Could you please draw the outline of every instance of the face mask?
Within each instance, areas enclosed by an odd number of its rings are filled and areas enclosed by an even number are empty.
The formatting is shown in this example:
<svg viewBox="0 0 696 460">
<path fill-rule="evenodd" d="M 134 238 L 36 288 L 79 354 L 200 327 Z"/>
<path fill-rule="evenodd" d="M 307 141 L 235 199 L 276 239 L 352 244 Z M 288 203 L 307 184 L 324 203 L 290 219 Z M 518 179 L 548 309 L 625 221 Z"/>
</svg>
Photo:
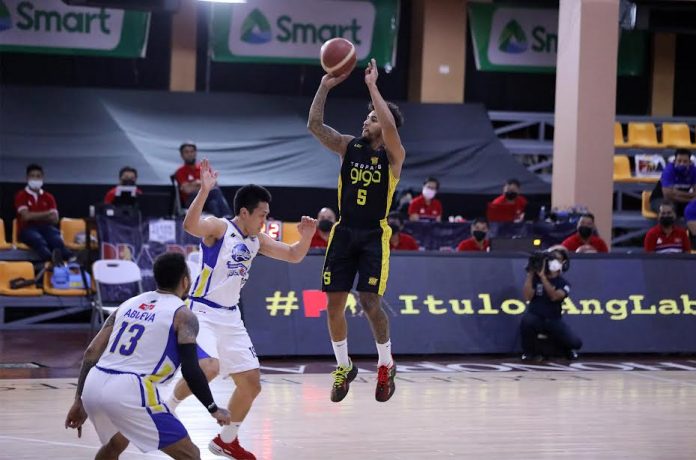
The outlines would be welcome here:
<svg viewBox="0 0 696 460">
<path fill-rule="evenodd" d="M 399 233 L 401 229 L 399 225 L 394 223 L 390 223 L 388 224 L 392 231 L 392 235 Z"/>
<path fill-rule="evenodd" d="M 37 190 L 41 189 L 42 185 L 43 185 L 43 181 L 39 179 L 30 179 L 32 180 L 28 180 L 28 185 L 30 189 Z"/>
<path fill-rule="evenodd" d="M 593 228 L 592 227 L 584 226 L 580 226 L 578 229 L 578 234 L 579 234 L 581 238 L 586 239 L 591 236 L 593 232 Z"/>
<path fill-rule="evenodd" d="M 319 230 L 323 232 L 327 232 L 331 231 L 332 228 L 334 223 L 331 221 L 327 219 L 321 219 L 323 220 L 319 220 L 318 225 Z"/>
<path fill-rule="evenodd" d="M 196 159 L 194 158 L 190 159 L 185 159 L 184 161 L 186 165 L 194 165 L 196 163 Z"/>
<path fill-rule="evenodd" d="M 472 232 L 474 238 L 478 241 L 483 241 L 485 238 L 487 234 L 487 232 L 478 230 L 476 230 Z"/>
<path fill-rule="evenodd" d="M 505 191 L 504 195 L 507 200 L 513 200 L 518 197 L 518 192 L 510 191 L 506 192 Z"/>
<path fill-rule="evenodd" d="M 551 272 L 556 272 L 561 271 L 562 267 L 562 263 L 560 261 L 553 259 L 555 260 L 551 260 L 548 264 L 548 267 Z"/>
<path fill-rule="evenodd" d="M 664 216 L 659 218 L 659 222 L 661 226 L 666 227 L 670 227 L 674 224 L 675 218 L 671 216 Z"/>
<path fill-rule="evenodd" d="M 423 187 L 422 192 L 423 197 L 428 200 L 432 200 L 435 196 L 437 192 L 433 189 L 427 187 Z"/>
<path fill-rule="evenodd" d="M 121 181 L 121 185 L 128 186 L 134 186 L 136 183 L 137 182 L 133 179 L 126 179 Z"/>
</svg>

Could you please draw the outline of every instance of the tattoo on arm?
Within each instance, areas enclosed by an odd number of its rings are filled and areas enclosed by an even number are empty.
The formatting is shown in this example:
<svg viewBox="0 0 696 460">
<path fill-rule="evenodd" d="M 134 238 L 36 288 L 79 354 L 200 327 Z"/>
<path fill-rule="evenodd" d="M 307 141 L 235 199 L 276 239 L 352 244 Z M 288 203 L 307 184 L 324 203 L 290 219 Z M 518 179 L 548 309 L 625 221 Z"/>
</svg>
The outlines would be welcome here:
<svg viewBox="0 0 696 460">
<path fill-rule="evenodd" d="M 86 378 L 89 372 L 96 364 L 99 360 L 105 349 L 114 326 L 116 313 L 114 312 L 107 318 L 100 331 L 90 344 L 85 353 L 81 367 L 77 385 L 76 398 L 81 397 L 83 390 Z"/>
<path fill-rule="evenodd" d="M 324 109 L 326 98 L 328 94 L 328 90 L 321 85 L 316 93 L 309 112 L 308 124 L 308 128 L 317 139 L 326 147 L 342 156 L 345 148 L 343 136 L 337 131 L 324 123 Z"/>
<path fill-rule="evenodd" d="M 199 330 L 199 324 L 194 313 L 184 306 L 177 313 L 177 340 L 179 344 L 195 343 Z"/>
</svg>

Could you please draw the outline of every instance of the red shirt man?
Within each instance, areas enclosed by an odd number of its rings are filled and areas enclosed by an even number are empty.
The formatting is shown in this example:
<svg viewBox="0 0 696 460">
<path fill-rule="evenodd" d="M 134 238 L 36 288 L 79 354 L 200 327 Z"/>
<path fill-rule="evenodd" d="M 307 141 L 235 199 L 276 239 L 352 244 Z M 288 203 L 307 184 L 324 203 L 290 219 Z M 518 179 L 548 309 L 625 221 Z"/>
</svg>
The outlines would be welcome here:
<svg viewBox="0 0 696 460">
<path fill-rule="evenodd" d="M 676 212 L 673 204 L 666 202 L 659 205 L 658 224 L 650 229 L 647 233 L 644 240 L 644 252 L 665 253 L 688 253 L 691 249 L 690 241 L 685 229 L 674 225 L 676 218 Z"/>
<path fill-rule="evenodd" d="M 510 205 L 515 207 L 515 214 L 514 221 L 517 222 L 524 220 L 525 209 L 528 203 L 527 199 L 520 194 L 520 190 L 521 186 L 519 181 L 516 179 L 509 179 L 503 187 L 503 193 L 492 201 L 491 204 L 496 205 Z"/>
<path fill-rule="evenodd" d="M 40 188 L 37 192 L 28 186 L 16 193 L 14 203 L 17 214 L 17 229 L 18 235 L 26 227 L 34 225 L 48 225 L 56 223 L 58 219 L 58 214 L 57 205 L 54 196 Z M 51 212 L 56 217 L 52 219 L 25 221 L 22 217 L 22 211 L 26 211 L 33 213 Z"/>
<path fill-rule="evenodd" d="M 188 203 L 189 198 L 196 193 L 200 187 L 200 164 L 196 162 L 194 158 L 194 163 L 186 163 L 176 170 L 175 175 L 176 179 L 180 187 L 180 194 L 182 205 Z"/>
<path fill-rule="evenodd" d="M 608 253 L 608 247 L 602 238 L 594 234 L 595 228 L 594 215 L 590 213 L 586 213 L 578 220 L 577 232 L 564 240 L 561 244 L 567 249 L 572 252 L 589 252 Z"/>
<path fill-rule="evenodd" d="M 331 208 L 325 207 L 319 210 L 317 217 L 317 228 L 310 244 L 310 248 L 326 248 L 328 244 L 328 239 L 329 239 L 331 230 L 336 221 L 336 214 Z"/>
<path fill-rule="evenodd" d="M 460 251 L 466 251 L 489 252 L 490 248 L 490 242 L 487 237 L 488 229 L 488 222 L 481 218 L 476 218 L 471 225 L 471 237 L 460 242 L 455 250 Z"/>
<path fill-rule="evenodd" d="M 402 232 L 400 232 L 392 236 L 390 240 L 390 250 L 419 250 L 419 245 L 417 241 L 410 235 L 406 234 Z"/>
<path fill-rule="evenodd" d="M 119 172 L 119 185 L 124 186 L 135 186 L 137 179 L 137 170 L 129 166 L 124 166 Z M 110 189 L 106 194 L 104 198 L 104 204 L 112 204 L 116 197 L 118 186 L 117 186 Z M 136 195 L 141 195 L 142 191 L 138 188 L 136 188 Z"/>
<path fill-rule="evenodd" d="M 439 181 L 432 177 L 428 177 L 424 183 L 422 194 L 412 200 L 408 209 L 409 220 L 413 221 L 422 220 L 434 221 L 441 222 L 443 212 L 441 202 L 435 198 L 439 188 Z"/>
</svg>

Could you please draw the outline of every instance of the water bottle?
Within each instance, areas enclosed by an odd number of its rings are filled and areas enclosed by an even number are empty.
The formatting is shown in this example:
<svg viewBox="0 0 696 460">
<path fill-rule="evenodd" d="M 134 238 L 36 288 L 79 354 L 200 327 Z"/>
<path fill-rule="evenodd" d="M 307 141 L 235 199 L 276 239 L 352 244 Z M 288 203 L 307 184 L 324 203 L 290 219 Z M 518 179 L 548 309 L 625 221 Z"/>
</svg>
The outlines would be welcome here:
<svg viewBox="0 0 696 460">
<path fill-rule="evenodd" d="M 546 219 L 546 208 L 545 206 L 541 206 L 539 216 L 539 220 L 541 221 L 545 221 Z"/>
</svg>

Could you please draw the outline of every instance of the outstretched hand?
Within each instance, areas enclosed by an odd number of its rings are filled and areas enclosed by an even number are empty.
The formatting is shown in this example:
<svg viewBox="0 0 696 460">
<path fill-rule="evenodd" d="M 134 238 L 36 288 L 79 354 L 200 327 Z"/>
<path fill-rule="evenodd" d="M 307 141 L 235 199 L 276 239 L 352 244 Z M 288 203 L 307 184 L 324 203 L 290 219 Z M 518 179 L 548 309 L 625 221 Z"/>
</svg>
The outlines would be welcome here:
<svg viewBox="0 0 696 460">
<path fill-rule="evenodd" d="M 220 426 L 229 425 L 231 422 L 231 413 L 227 410 L 222 408 L 218 408 L 218 410 L 210 415 L 217 421 Z"/>
<path fill-rule="evenodd" d="M 214 188 L 217 182 L 218 172 L 212 169 L 210 165 L 209 160 L 206 158 L 201 162 L 200 167 L 200 174 L 201 188 L 208 192 Z"/>
<path fill-rule="evenodd" d="M 309 237 L 311 238 L 314 234 L 316 230 L 317 224 L 317 220 L 307 216 L 302 216 L 301 220 L 297 226 L 298 231 L 302 237 Z"/>
<path fill-rule="evenodd" d="M 88 418 L 87 414 L 80 399 L 77 399 L 73 404 L 70 409 L 66 417 L 65 424 L 65 428 L 77 429 L 78 437 L 80 439 L 82 432 L 82 426 Z"/>
<path fill-rule="evenodd" d="M 378 77 L 378 71 L 376 61 L 373 57 L 368 64 L 365 70 L 365 82 L 367 86 L 376 85 Z"/>
<path fill-rule="evenodd" d="M 334 76 L 330 74 L 326 74 L 322 77 L 321 84 L 327 88 L 327 89 L 331 89 L 347 79 L 351 72 L 346 72 L 339 76 Z"/>
</svg>

